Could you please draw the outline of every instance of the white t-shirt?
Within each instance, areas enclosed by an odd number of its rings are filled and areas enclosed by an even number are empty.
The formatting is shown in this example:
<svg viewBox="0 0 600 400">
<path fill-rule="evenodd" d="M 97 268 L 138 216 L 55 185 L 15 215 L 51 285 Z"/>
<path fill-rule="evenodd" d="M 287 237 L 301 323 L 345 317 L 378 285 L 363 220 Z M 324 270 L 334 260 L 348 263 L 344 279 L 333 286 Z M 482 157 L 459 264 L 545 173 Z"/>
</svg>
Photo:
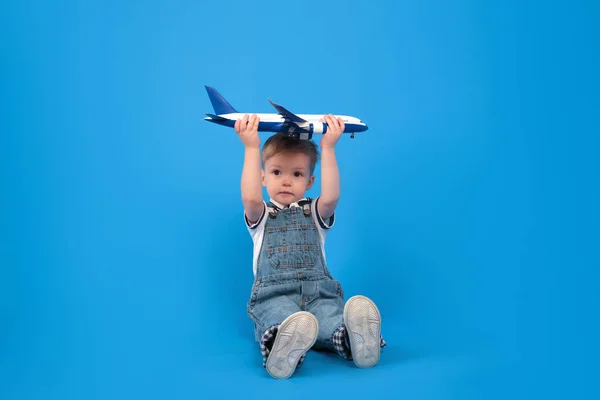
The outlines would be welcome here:
<svg viewBox="0 0 600 400">
<path fill-rule="evenodd" d="M 264 208 L 262 214 L 258 221 L 251 225 L 245 215 L 244 216 L 245 222 L 254 243 L 253 257 L 253 272 L 255 277 L 256 275 L 258 258 L 261 251 L 267 217 L 270 207 L 263 200 Z M 323 220 L 319 214 L 317 208 L 318 197 L 310 202 L 311 216 L 317 228 L 319 234 L 322 254 L 325 261 L 325 252 L 324 245 L 327 232 L 334 224 L 334 214 L 326 221 Z M 280 209 L 287 208 L 272 199 L 269 201 Z M 308 199 L 304 198 L 296 202 L 292 203 L 287 207 L 299 207 L 298 202 Z"/>
</svg>

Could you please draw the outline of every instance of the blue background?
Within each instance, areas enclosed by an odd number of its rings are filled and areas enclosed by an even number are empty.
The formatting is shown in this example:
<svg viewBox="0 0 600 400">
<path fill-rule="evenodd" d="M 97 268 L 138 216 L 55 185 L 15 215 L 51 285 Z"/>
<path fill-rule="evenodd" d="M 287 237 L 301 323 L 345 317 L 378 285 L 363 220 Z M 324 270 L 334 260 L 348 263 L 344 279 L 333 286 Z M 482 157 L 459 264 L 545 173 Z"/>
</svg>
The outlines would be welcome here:
<svg viewBox="0 0 600 400">
<path fill-rule="evenodd" d="M 318 394 L 328 398 L 408 398 L 412 399 L 599 398 L 597 383 L 599 282 L 599 32 L 600 8 L 595 1 L 431 1 L 256 1 L 67 1 L 4 1 L 0 13 L 1 68 L 0 171 L 0 399 L 161 399 L 306 397 Z M 311 352 L 303 368 L 288 381 L 275 381 L 264 372 L 245 309 L 252 282 L 250 238 L 243 223 L 239 184 L 244 149 L 232 130 L 203 121 L 204 113 L 213 111 L 203 85 L 213 85 L 241 112 L 273 112 L 267 96 L 296 113 L 336 113 L 356 116 L 369 124 L 369 131 L 340 141 L 337 153 L 342 176 L 342 196 L 326 247 L 331 271 L 345 286 L 346 295 L 364 294 L 377 301 L 383 316 L 383 332 L 389 344 L 376 368 L 361 370 L 333 355 Z"/>
</svg>

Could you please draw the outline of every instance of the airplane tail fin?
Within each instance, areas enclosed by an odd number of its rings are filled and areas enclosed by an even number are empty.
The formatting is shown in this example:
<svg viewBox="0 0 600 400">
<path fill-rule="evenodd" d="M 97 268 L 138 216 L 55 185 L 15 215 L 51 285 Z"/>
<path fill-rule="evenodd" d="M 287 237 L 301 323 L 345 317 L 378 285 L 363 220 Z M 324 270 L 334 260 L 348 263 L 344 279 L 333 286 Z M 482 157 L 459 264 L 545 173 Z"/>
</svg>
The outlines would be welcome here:
<svg viewBox="0 0 600 400">
<path fill-rule="evenodd" d="M 217 115 L 233 113 L 239 112 L 233 108 L 218 91 L 214 88 L 209 86 L 205 86 L 209 97 L 215 112 Z"/>
</svg>

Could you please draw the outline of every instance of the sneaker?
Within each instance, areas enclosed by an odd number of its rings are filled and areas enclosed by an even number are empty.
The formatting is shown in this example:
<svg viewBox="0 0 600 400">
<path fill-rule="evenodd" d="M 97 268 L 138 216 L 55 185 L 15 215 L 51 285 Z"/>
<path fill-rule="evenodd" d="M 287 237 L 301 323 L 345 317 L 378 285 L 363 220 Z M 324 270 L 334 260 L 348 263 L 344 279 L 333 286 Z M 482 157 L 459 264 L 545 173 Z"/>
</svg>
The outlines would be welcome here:
<svg viewBox="0 0 600 400">
<path fill-rule="evenodd" d="M 266 363 L 266 369 L 271 376 L 278 379 L 287 379 L 293 374 L 300 359 L 314 344 L 317 338 L 318 330 L 318 321 L 314 315 L 308 312 L 301 311 L 293 314 L 288 317 L 279 325 L 277 334 Z"/>
<path fill-rule="evenodd" d="M 343 317 L 350 342 L 351 352 L 354 363 L 361 368 L 368 368 L 373 366 L 378 363 L 380 356 L 380 343 L 381 319 L 379 311 L 375 304 L 371 300 L 366 297 L 358 295 L 350 298 L 345 304 Z"/>
</svg>

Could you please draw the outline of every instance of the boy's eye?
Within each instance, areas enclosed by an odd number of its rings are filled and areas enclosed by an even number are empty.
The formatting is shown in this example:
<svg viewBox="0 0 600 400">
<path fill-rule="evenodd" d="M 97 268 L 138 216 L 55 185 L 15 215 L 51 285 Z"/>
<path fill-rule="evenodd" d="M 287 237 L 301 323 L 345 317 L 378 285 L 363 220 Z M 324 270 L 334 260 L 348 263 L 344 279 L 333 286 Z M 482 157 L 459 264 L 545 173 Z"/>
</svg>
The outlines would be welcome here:
<svg viewBox="0 0 600 400">
<path fill-rule="evenodd" d="M 274 170 L 271 172 L 275 175 L 279 175 L 281 173 L 280 170 L 276 170 L 278 169 Z"/>
<path fill-rule="evenodd" d="M 300 172 L 295 172 L 294 175 L 296 177 L 300 177 L 304 175 Z"/>
</svg>

